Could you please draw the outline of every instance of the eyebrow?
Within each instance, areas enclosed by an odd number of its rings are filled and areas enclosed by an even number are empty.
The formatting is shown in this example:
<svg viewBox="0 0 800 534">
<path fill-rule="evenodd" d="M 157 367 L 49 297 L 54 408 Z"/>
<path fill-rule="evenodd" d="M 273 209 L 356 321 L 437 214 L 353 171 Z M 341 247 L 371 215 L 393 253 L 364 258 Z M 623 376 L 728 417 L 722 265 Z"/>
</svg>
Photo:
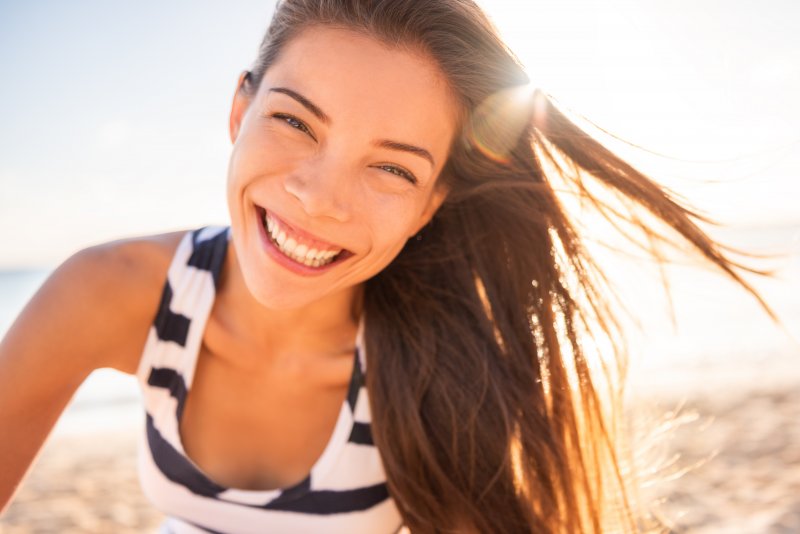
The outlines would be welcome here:
<svg viewBox="0 0 800 534">
<path fill-rule="evenodd" d="M 425 158 L 435 169 L 435 162 L 433 157 L 430 152 L 422 148 L 412 145 L 389 140 L 380 140 L 375 143 L 376 146 L 392 150 L 407 152 Z"/>
<path fill-rule="evenodd" d="M 269 89 L 269 92 L 274 92 L 284 94 L 294 99 L 320 120 L 328 126 L 331 122 L 330 117 L 326 114 L 316 105 L 307 98 L 294 90 L 284 87 L 274 87 Z M 419 156 L 425 159 L 435 168 L 435 160 L 429 151 L 423 148 L 405 143 L 389 140 L 379 140 L 374 143 L 377 147 L 404 152 Z"/>
<path fill-rule="evenodd" d="M 321 121 L 326 124 L 330 124 L 331 120 L 321 109 L 304 96 L 290 89 L 283 87 L 274 87 L 269 89 L 269 92 L 275 92 L 284 94 L 292 98 L 301 104 L 313 114 Z"/>
</svg>

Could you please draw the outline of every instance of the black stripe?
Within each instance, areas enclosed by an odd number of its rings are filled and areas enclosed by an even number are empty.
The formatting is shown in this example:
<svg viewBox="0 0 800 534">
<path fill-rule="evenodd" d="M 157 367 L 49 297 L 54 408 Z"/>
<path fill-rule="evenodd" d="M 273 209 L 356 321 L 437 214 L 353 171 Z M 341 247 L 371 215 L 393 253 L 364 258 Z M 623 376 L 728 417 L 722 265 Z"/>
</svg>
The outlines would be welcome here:
<svg viewBox="0 0 800 534">
<path fill-rule="evenodd" d="M 280 496 L 261 508 L 286 511 L 322 515 L 327 515 L 365 510 L 378 504 L 390 496 L 385 482 L 374 485 L 350 490 L 337 491 L 327 490 L 312 491 L 299 498 L 284 500 L 284 495 Z"/>
<path fill-rule="evenodd" d="M 168 278 L 165 283 L 154 324 L 158 338 L 164 341 L 173 341 L 185 347 L 189 327 L 190 323 L 190 319 L 184 315 L 175 313 L 170 310 L 170 304 L 173 297 L 173 291 Z"/>
<path fill-rule="evenodd" d="M 371 424 L 355 421 L 351 433 L 348 439 L 349 442 L 366 445 L 374 445 L 371 432 Z"/>
<path fill-rule="evenodd" d="M 168 368 L 157 368 L 153 367 L 147 381 L 149 385 L 169 389 L 171 396 L 177 400 L 177 406 L 176 415 L 179 422 L 182 418 L 187 392 L 186 384 L 182 375 L 174 369 Z"/>
<path fill-rule="evenodd" d="M 146 416 L 147 437 L 149 446 L 154 462 L 166 478 L 185 487 L 196 494 L 208 497 L 214 497 L 227 489 L 212 481 L 202 473 L 168 442 L 163 437 L 154 425 L 152 417 L 148 412 Z"/>
<path fill-rule="evenodd" d="M 206 227 L 194 231 L 192 236 L 193 250 L 191 255 L 187 262 L 188 266 L 210 271 L 215 285 L 215 289 L 218 288 L 220 275 L 225 258 L 228 242 L 228 233 L 227 228 L 222 230 L 215 237 L 199 241 L 199 237 L 201 233 Z"/>
<path fill-rule="evenodd" d="M 311 483 L 311 475 L 309 474 L 305 479 L 291 487 L 282 490 L 280 496 L 276 499 L 286 500 L 298 498 L 306 494 L 310 491 Z"/>
<path fill-rule="evenodd" d="M 356 374 L 358 382 L 359 387 L 365 385 L 365 374 L 366 370 L 362 368 L 361 363 L 361 347 L 356 346 L 357 357 L 356 358 Z"/>
<path fill-rule="evenodd" d="M 351 412 L 355 413 L 355 407 L 358 397 L 359 391 L 363 383 L 363 375 L 361 369 L 358 346 L 354 352 L 354 364 L 350 382 L 348 389 L 347 400 L 351 410 Z"/>
</svg>

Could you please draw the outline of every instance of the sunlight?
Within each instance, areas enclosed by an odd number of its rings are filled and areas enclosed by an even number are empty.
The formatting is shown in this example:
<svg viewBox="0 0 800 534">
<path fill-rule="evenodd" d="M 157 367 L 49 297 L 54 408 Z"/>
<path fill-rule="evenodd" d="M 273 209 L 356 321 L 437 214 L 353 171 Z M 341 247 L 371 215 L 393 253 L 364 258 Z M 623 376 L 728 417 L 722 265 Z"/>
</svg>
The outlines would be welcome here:
<svg viewBox="0 0 800 534">
<path fill-rule="evenodd" d="M 796 119 L 800 111 L 800 102 L 793 96 L 800 81 L 800 68 L 791 47 L 782 49 L 754 37 L 749 41 L 736 28 L 746 28 L 747 13 L 698 6 L 688 19 L 684 9 L 671 3 L 646 4 L 616 0 L 580 2 L 485 0 L 480 2 L 525 67 L 533 85 L 552 95 L 580 126 L 636 168 L 689 199 L 698 208 L 729 224 L 744 225 L 797 222 L 797 210 L 789 200 L 800 193 L 800 155 Z"/>
<path fill-rule="evenodd" d="M 537 87 L 530 83 L 494 93 L 478 106 L 469 123 L 466 134 L 469 138 L 470 146 L 476 147 L 486 156 L 499 163 L 508 163 L 508 154 L 518 142 L 519 137 L 528 125 L 530 116 L 534 109 L 534 102 L 533 93 Z"/>
</svg>

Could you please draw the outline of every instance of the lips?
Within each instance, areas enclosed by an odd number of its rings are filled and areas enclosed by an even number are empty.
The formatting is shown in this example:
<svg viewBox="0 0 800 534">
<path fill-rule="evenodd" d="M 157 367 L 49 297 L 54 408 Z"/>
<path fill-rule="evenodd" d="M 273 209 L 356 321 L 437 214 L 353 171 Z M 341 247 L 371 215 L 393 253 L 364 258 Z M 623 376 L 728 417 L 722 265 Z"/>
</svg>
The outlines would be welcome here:
<svg viewBox="0 0 800 534">
<path fill-rule="evenodd" d="M 306 250 L 316 250 L 322 252 L 335 252 L 334 261 L 320 266 L 320 268 L 342 261 L 354 255 L 354 253 L 342 247 L 324 240 L 315 235 L 287 222 L 270 211 L 269 214 L 270 224 L 277 225 L 281 231 L 282 237 L 284 234 L 299 245 L 304 245 Z M 274 241 L 275 237 L 270 237 L 270 231 L 266 226 L 267 210 L 260 206 L 254 204 L 262 228 L 268 238 L 272 240 L 275 246 L 279 246 Z"/>
</svg>

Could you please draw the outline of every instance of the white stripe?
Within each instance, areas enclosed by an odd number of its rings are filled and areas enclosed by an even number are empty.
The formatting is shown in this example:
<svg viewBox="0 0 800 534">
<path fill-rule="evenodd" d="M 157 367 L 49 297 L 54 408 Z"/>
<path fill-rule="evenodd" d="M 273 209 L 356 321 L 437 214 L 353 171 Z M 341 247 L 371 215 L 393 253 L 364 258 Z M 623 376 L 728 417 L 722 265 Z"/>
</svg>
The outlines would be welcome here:
<svg viewBox="0 0 800 534">
<path fill-rule="evenodd" d="M 362 372 L 363 374 L 366 370 L 367 363 L 366 358 L 365 345 L 364 341 L 365 315 L 363 311 L 359 320 L 359 324 L 356 337 L 356 345 L 359 349 L 358 353 Z"/>
<path fill-rule="evenodd" d="M 281 489 L 267 490 L 243 490 L 234 488 L 230 488 L 225 491 L 218 494 L 218 497 L 223 500 L 252 505 L 262 505 L 267 503 L 278 497 L 281 493 Z"/>
<path fill-rule="evenodd" d="M 224 532 L 242 534 L 280 533 L 373 534 L 388 534 L 396 531 L 401 522 L 399 513 L 392 499 L 387 499 L 378 505 L 364 511 L 326 515 L 320 515 L 252 508 L 197 495 L 164 477 L 155 464 L 148 448 L 144 447 L 140 450 L 138 467 L 143 493 L 160 510 L 169 516 L 191 518 L 192 522 L 207 528 Z M 178 534 L 198 532 L 192 527 L 173 520 L 170 524 Z"/>
<path fill-rule="evenodd" d="M 208 534 L 208 531 L 200 529 L 186 522 L 174 517 L 168 517 L 162 524 L 158 533 L 159 534 Z"/>
<path fill-rule="evenodd" d="M 143 389 L 148 386 L 147 385 L 148 378 L 152 367 L 157 364 L 154 361 L 159 351 L 155 347 L 156 343 L 159 341 L 157 337 L 155 327 L 151 324 L 148 335 L 139 363 L 136 374 L 138 382 Z"/>
<path fill-rule="evenodd" d="M 185 278 L 193 278 L 198 281 L 199 289 L 193 291 L 197 297 L 192 304 L 195 314 L 191 319 L 186 341 L 186 346 L 182 352 L 181 361 L 175 364 L 176 368 L 180 369 L 183 375 L 187 390 L 191 389 L 196 368 L 196 364 L 205 328 L 214 299 L 213 280 L 209 272 L 204 271 L 206 277 L 197 276 Z"/>
<path fill-rule="evenodd" d="M 354 417 L 355 421 L 366 423 L 371 423 L 371 415 L 367 390 L 367 388 L 362 386 L 359 390 L 355 406 Z"/>
<path fill-rule="evenodd" d="M 311 475 L 312 489 L 316 479 L 324 480 L 330 470 L 337 461 L 342 449 L 348 438 L 353 426 L 353 416 L 347 403 L 343 402 L 341 406 L 336 425 L 329 441 L 325 449 L 314 465 L 311 470 Z"/>
<path fill-rule="evenodd" d="M 139 370 L 137 374 L 142 387 L 153 387 L 148 385 L 149 376 L 151 368 L 169 368 L 178 370 L 179 374 L 184 375 L 186 369 L 184 369 L 187 359 L 187 351 L 175 342 L 161 340 L 158 336 L 155 326 L 151 326 Z M 188 379 L 184 378 L 188 389 L 190 383 Z"/>
<path fill-rule="evenodd" d="M 314 484 L 314 489 L 340 491 L 369 486 L 385 482 L 386 476 L 378 451 L 374 446 L 351 443 L 347 443 L 343 449 L 334 467 L 327 475 L 324 480 Z"/>
<path fill-rule="evenodd" d="M 177 404 L 177 400 L 171 396 L 168 389 L 149 385 L 143 396 L 147 413 L 151 415 L 155 429 L 159 432 L 164 439 L 172 445 L 175 449 L 185 453 L 180 443 L 178 421 L 176 417 Z"/>
<path fill-rule="evenodd" d="M 198 303 L 207 300 L 209 293 L 214 294 L 213 277 L 211 271 L 190 266 L 184 266 L 178 278 L 170 274 L 170 284 L 173 290 L 173 297 L 170 304 L 170 310 L 176 313 L 184 315 L 189 318 L 201 317 L 203 309 L 197 307 Z"/>
<path fill-rule="evenodd" d="M 181 240 L 174 254 L 173 259 L 168 269 L 167 276 L 171 284 L 180 281 L 186 270 L 188 260 L 191 255 L 193 249 L 192 238 L 192 232 L 187 232 Z M 177 294 L 177 289 L 173 284 L 173 291 Z"/>
</svg>

